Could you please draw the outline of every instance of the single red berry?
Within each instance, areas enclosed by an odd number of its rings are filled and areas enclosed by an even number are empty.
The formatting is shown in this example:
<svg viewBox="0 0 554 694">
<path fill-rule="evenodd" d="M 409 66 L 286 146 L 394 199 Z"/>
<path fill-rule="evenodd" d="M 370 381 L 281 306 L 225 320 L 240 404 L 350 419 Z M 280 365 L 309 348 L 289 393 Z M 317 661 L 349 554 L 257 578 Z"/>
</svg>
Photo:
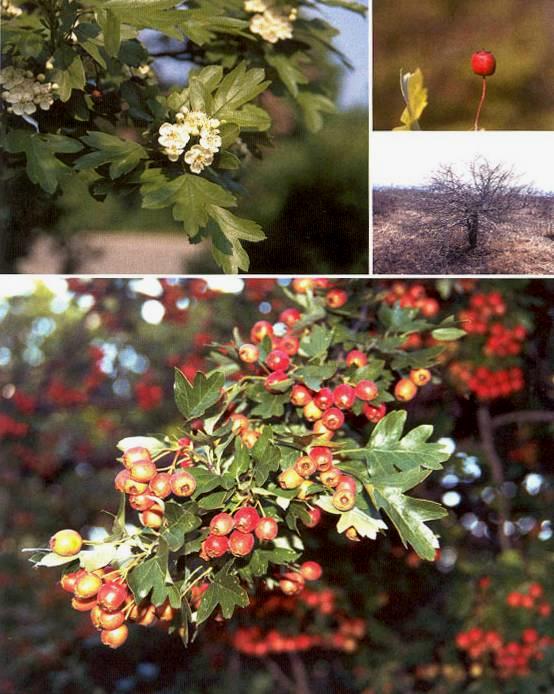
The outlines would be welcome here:
<svg viewBox="0 0 554 694">
<path fill-rule="evenodd" d="M 240 508 L 235 512 L 234 517 L 235 528 L 242 533 L 248 533 L 253 532 L 260 519 L 258 512 L 253 507 L 245 506 Z"/>
<path fill-rule="evenodd" d="M 287 353 L 280 349 L 277 349 L 270 351 L 266 358 L 266 364 L 270 370 L 274 372 L 279 371 L 286 371 L 290 365 L 290 359 Z"/>
<path fill-rule="evenodd" d="M 331 449 L 326 447 L 318 446 L 311 449 L 309 453 L 309 457 L 315 462 L 319 471 L 324 471 L 329 469 L 332 465 L 333 461 L 333 457 Z"/>
<path fill-rule="evenodd" d="M 219 535 L 221 536 L 229 534 L 234 527 L 235 523 L 234 519 L 230 514 L 223 512 L 217 514 L 211 519 L 210 524 L 210 530 L 213 535 Z"/>
<path fill-rule="evenodd" d="M 109 581 L 104 584 L 97 593 L 97 600 L 101 607 L 106 610 L 111 612 L 118 611 L 128 597 L 128 592 L 126 587 L 117 583 Z"/>
<path fill-rule="evenodd" d="M 319 507 L 313 507 L 306 512 L 309 514 L 309 520 L 304 520 L 302 521 L 305 526 L 311 528 L 317 526 L 320 521 L 321 517 L 321 511 Z"/>
<path fill-rule="evenodd" d="M 210 534 L 202 544 L 202 548 L 206 555 L 211 558 L 215 558 L 223 556 L 229 550 L 229 539 L 225 536 L 216 535 Z"/>
<path fill-rule="evenodd" d="M 246 556 L 251 553 L 255 543 L 255 539 L 253 534 L 249 532 L 241 532 L 235 529 L 231 534 L 229 540 L 229 548 L 232 554 L 239 557 Z"/>
<path fill-rule="evenodd" d="M 196 479 L 190 473 L 185 470 L 181 470 L 171 474 L 171 488 L 174 494 L 177 496 L 187 497 L 193 494 L 197 486 Z"/>
<path fill-rule="evenodd" d="M 253 342 L 258 343 L 262 341 L 266 336 L 271 337 L 273 336 L 273 328 L 272 324 L 267 321 L 262 320 L 255 323 L 251 329 L 250 336 Z"/>
<path fill-rule="evenodd" d="M 333 391 L 329 388 L 324 388 L 319 390 L 314 397 L 314 401 L 316 405 L 320 410 L 324 411 L 330 408 L 334 404 Z"/>
<path fill-rule="evenodd" d="M 325 427 L 333 431 L 337 430 L 343 425 L 344 421 L 344 415 L 341 410 L 335 407 L 332 407 L 324 412 L 321 419 Z"/>
<path fill-rule="evenodd" d="M 322 569 L 321 565 L 317 562 L 313 561 L 305 561 L 300 567 L 300 572 L 304 579 L 308 581 L 313 581 L 317 580 L 321 577 L 322 573 Z"/>
<path fill-rule="evenodd" d="M 345 360 L 348 367 L 349 366 L 362 367 L 366 365 L 368 360 L 366 354 L 358 350 L 351 350 L 346 356 Z"/>
<path fill-rule="evenodd" d="M 128 627 L 124 624 L 119 627 L 115 629 L 101 631 L 100 637 L 103 644 L 115 649 L 122 645 L 127 639 L 128 635 Z"/>
<path fill-rule="evenodd" d="M 261 541 L 269 541 L 274 540 L 278 533 L 278 525 L 274 518 L 269 517 L 265 517 L 260 520 L 256 526 L 255 530 L 255 534 L 257 538 Z"/>
<path fill-rule="evenodd" d="M 304 386 L 299 384 L 295 384 L 292 388 L 290 398 L 292 404 L 298 407 L 303 407 L 312 400 L 312 396 L 309 390 Z"/>
<path fill-rule="evenodd" d="M 299 310 L 295 308 L 288 308 L 281 312 L 279 316 L 279 321 L 283 323 L 289 327 L 291 327 L 301 318 L 301 314 Z"/>
<path fill-rule="evenodd" d="M 362 380 L 355 386 L 355 394 L 358 399 L 365 401 L 370 401 L 376 398 L 378 394 L 378 390 L 377 386 L 374 381 L 368 380 Z"/>
<path fill-rule="evenodd" d="M 489 51 L 481 50 L 473 54 L 471 60 L 471 66 L 474 73 L 483 77 L 491 76 L 495 73 L 496 67 L 496 60 L 493 54 Z"/>
<path fill-rule="evenodd" d="M 241 345 L 238 351 L 240 360 L 246 363 L 253 363 L 259 360 L 259 348 L 255 345 L 247 343 Z"/>
<path fill-rule="evenodd" d="M 280 389 L 280 384 L 288 380 L 288 376 L 285 371 L 281 370 L 277 370 L 269 374 L 264 381 L 264 387 L 268 392 L 279 391 Z"/>
<path fill-rule="evenodd" d="M 333 392 L 334 404 L 338 407 L 342 409 L 350 409 L 355 401 L 356 395 L 355 390 L 352 386 L 345 384 L 341 384 L 336 387 Z"/>
</svg>

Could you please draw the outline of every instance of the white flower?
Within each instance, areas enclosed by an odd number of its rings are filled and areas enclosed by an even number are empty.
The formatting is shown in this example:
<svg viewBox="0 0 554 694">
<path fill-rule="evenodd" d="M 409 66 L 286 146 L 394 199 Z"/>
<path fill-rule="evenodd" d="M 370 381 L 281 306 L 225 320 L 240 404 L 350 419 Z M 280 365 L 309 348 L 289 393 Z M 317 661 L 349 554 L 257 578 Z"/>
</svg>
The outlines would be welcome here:
<svg viewBox="0 0 554 694">
<path fill-rule="evenodd" d="M 159 144 L 166 148 L 177 148 L 183 151 L 190 139 L 190 135 L 187 127 L 183 124 L 173 124 L 165 122 L 159 129 L 159 136 L 158 140 Z"/>
<path fill-rule="evenodd" d="M 179 158 L 184 150 L 174 145 L 172 145 L 164 148 L 164 152 L 170 161 L 176 162 Z"/>
<path fill-rule="evenodd" d="M 269 6 L 262 0 L 245 0 L 244 7 L 245 11 L 255 13 L 260 12 L 264 12 Z"/>
<path fill-rule="evenodd" d="M 200 135 L 200 139 L 199 143 L 201 147 L 214 153 L 218 152 L 221 147 L 222 143 L 222 139 L 217 129 L 207 128 L 202 128 Z"/>
<path fill-rule="evenodd" d="M 25 71 L 21 69 L 17 68 L 13 66 L 9 66 L 0 70 L 0 84 L 4 85 L 6 89 L 10 90 L 15 86 L 22 83 L 25 79 Z"/>
<path fill-rule="evenodd" d="M 207 166 L 211 165 L 213 161 L 213 153 L 199 145 L 194 145 L 184 156 L 185 161 L 190 167 L 191 172 L 198 174 Z"/>
<path fill-rule="evenodd" d="M 185 114 L 185 119 L 184 124 L 188 129 L 191 135 L 198 136 L 202 128 L 206 126 L 209 121 L 208 117 L 204 112 L 200 111 L 191 111 Z"/>
<path fill-rule="evenodd" d="M 22 10 L 20 8 L 13 4 L 8 0 L 2 0 L 1 5 L 1 13 L 9 17 L 13 17 L 18 16 L 22 14 Z"/>
<path fill-rule="evenodd" d="M 265 40 L 270 43 L 275 43 L 280 40 L 292 38 L 293 34 L 292 28 L 293 14 L 287 15 L 278 9 L 270 8 L 260 14 L 256 14 L 250 19 L 249 27 L 251 32 L 259 35 Z"/>
</svg>

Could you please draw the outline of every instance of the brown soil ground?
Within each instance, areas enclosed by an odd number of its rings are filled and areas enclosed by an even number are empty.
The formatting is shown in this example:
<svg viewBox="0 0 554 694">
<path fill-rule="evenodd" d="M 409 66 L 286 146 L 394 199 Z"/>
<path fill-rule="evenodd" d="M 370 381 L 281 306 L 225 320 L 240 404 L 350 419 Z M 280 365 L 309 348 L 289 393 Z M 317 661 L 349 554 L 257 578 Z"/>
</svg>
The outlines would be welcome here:
<svg viewBox="0 0 554 694">
<path fill-rule="evenodd" d="M 187 273 L 187 263 L 207 251 L 205 244 L 190 245 L 185 237 L 175 234 L 145 234 L 132 232 L 120 233 L 86 233 L 79 241 L 78 257 L 79 261 L 78 274 L 112 274 L 116 275 L 133 274 L 176 274 Z M 46 236 L 36 242 L 30 255 L 19 262 L 18 272 L 28 274 L 55 274 L 63 271 L 63 255 Z"/>
<path fill-rule="evenodd" d="M 413 193 L 403 202 L 409 205 L 399 204 L 399 196 L 395 195 L 394 204 L 377 200 L 379 193 L 375 193 L 376 199 L 373 229 L 373 254 L 374 274 L 511 274 L 554 275 L 554 220 L 551 212 L 545 214 L 541 207 L 529 209 L 515 216 L 508 222 L 485 234 L 481 234 L 477 248 L 469 249 L 466 231 L 453 229 L 437 238 L 437 233 L 430 230 L 429 219 L 418 212 Z"/>
</svg>

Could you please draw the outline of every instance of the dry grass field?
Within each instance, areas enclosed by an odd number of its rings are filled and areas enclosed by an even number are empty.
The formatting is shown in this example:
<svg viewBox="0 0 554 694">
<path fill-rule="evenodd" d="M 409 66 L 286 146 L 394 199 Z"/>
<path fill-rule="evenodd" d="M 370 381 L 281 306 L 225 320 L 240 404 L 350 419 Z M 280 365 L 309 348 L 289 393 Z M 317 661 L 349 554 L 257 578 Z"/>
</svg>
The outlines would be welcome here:
<svg viewBox="0 0 554 694">
<path fill-rule="evenodd" d="M 470 250 L 466 231 L 461 228 L 439 231 L 432 227 L 430 218 L 421 212 L 426 192 L 420 189 L 381 189 L 374 191 L 373 238 L 373 256 L 374 272 L 380 274 L 512 274 L 554 275 L 554 196 L 535 196 L 525 210 L 516 213 L 493 231 L 480 234 L 477 248 Z"/>
</svg>

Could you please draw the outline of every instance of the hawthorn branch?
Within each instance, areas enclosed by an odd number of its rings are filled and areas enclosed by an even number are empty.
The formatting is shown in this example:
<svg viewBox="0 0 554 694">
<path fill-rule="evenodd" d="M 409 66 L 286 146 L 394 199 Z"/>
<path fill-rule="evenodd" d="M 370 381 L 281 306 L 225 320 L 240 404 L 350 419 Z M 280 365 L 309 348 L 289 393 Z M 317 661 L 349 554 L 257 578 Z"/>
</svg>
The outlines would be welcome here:
<svg viewBox="0 0 554 694">
<path fill-rule="evenodd" d="M 504 474 L 502 461 L 496 450 L 494 440 L 494 427 L 489 408 L 481 404 L 477 411 L 477 419 L 480 438 L 485 455 L 490 467 L 493 480 L 497 489 L 498 526 L 497 531 L 497 535 L 500 546 L 502 550 L 507 550 L 511 547 L 509 538 L 504 531 L 505 524 L 508 520 L 510 516 L 510 506 L 508 498 L 502 492 L 502 486 L 504 482 Z"/>
<path fill-rule="evenodd" d="M 531 410 L 527 411 L 516 411 L 492 417 L 491 421 L 493 428 L 497 428 L 511 424 L 532 423 L 554 423 L 554 412 L 552 412 L 541 410 Z"/>
</svg>

